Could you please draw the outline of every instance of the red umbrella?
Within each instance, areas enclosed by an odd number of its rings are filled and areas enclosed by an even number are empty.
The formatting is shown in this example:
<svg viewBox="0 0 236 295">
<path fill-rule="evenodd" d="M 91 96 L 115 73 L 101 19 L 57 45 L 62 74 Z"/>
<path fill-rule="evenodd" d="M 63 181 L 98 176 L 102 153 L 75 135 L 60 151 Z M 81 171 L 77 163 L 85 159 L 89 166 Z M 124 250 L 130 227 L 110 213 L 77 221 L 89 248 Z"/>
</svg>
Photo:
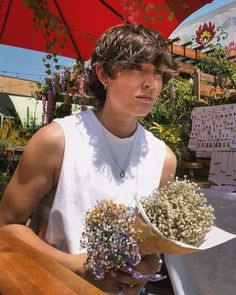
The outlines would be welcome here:
<svg viewBox="0 0 236 295">
<path fill-rule="evenodd" d="M 212 2 L 212 0 L 156 0 L 150 1 L 146 0 L 69 0 L 71 1 L 62 0 L 0 0 L 0 43 L 3 44 L 45 52 L 56 52 L 63 56 L 85 60 L 89 59 L 92 50 L 96 40 L 106 29 L 110 27 L 126 21 L 140 23 L 154 28 L 160 31 L 166 40 L 173 30 L 186 18 L 195 11 L 207 3 Z M 61 33 L 64 28 L 69 28 L 69 34 Z M 43 5 L 38 9 L 34 9 L 39 3 Z M 41 23 L 41 28 L 36 31 L 36 27 Z M 24 3 L 30 4 L 31 8 L 26 7 Z M 34 19 L 34 13 L 37 13 L 38 17 Z"/>
</svg>

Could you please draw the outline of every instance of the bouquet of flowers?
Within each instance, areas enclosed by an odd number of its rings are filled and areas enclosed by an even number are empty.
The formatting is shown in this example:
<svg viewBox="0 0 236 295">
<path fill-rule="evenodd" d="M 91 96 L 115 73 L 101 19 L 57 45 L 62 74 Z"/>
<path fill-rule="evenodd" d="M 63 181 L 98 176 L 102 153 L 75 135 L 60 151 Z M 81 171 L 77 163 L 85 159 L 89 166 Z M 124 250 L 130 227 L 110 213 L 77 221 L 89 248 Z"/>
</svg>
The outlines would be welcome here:
<svg viewBox="0 0 236 295">
<path fill-rule="evenodd" d="M 97 279 L 103 279 L 105 270 L 114 269 L 118 269 L 124 266 L 129 262 L 132 264 L 138 263 L 141 259 L 136 238 L 136 230 L 134 229 L 135 213 L 134 209 L 121 204 L 117 204 L 110 200 L 104 200 L 97 202 L 96 206 L 89 212 L 87 214 L 85 218 L 85 224 L 86 228 L 82 236 L 81 246 L 87 248 L 87 264 L 92 270 Z"/>
<path fill-rule="evenodd" d="M 135 222 L 135 227 L 140 229 L 140 239 L 145 242 L 139 244 L 141 253 L 150 254 L 154 252 L 176 254 L 184 254 L 199 251 L 198 247 L 202 244 L 207 233 L 213 228 L 214 222 L 214 209 L 209 205 L 207 205 L 207 201 L 203 193 L 199 192 L 199 188 L 197 184 L 186 179 L 180 180 L 178 178 L 164 187 L 154 190 L 153 194 L 147 198 L 136 199 L 139 212 Z"/>
<path fill-rule="evenodd" d="M 139 264 L 142 255 L 155 254 L 160 253 L 183 254 L 194 252 L 209 248 L 226 241 L 234 237 L 234 235 L 214 227 L 214 219 L 213 208 L 207 205 L 205 196 L 199 192 L 199 188 L 196 184 L 186 179 L 180 180 L 177 179 L 164 187 L 155 190 L 151 196 L 136 201 L 136 207 L 132 208 L 121 204 L 117 204 L 110 200 L 99 201 L 95 207 L 86 214 L 85 221 L 85 230 L 83 234 L 81 243 L 82 247 L 87 248 L 87 266 L 92 269 L 94 274 L 97 279 L 102 279 L 106 271 L 123 267 L 136 278 L 141 278 L 149 280 L 159 280 L 163 278 L 161 275 L 142 275 L 129 266 Z M 216 235 L 220 240 L 215 239 Z"/>
</svg>

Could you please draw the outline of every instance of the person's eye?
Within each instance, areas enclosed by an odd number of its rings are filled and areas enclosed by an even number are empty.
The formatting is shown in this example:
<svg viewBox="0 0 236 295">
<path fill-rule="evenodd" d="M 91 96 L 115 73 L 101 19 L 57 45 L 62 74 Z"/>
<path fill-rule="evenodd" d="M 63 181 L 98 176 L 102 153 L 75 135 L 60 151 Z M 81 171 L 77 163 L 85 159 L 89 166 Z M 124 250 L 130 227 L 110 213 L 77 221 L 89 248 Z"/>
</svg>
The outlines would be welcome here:
<svg viewBox="0 0 236 295">
<path fill-rule="evenodd" d="M 154 71 L 155 76 L 156 75 L 162 76 L 163 74 L 164 73 L 160 70 L 156 69 Z"/>
</svg>

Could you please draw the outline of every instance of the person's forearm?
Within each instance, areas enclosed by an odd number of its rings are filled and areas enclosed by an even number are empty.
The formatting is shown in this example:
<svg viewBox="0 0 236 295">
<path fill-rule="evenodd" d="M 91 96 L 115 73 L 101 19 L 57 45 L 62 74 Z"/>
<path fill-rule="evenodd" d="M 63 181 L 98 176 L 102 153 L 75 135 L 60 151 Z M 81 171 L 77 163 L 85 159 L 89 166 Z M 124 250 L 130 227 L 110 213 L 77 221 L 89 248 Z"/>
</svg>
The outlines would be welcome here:
<svg viewBox="0 0 236 295">
<path fill-rule="evenodd" d="M 82 254 L 74 255 L 66 253 L 63 252 L 51 246 L 41 239 L 29 228 L 23 225 L 17 224 L 10 224 L 2 227 L 2 228 L 36 249 L 44 254 L 45 254 L 56 260 L 58 262 L 68 268 L 72 271 L 78 273 L 83 273 L 83 268 L 86 257 L 86 254 Z"/>
</svg>

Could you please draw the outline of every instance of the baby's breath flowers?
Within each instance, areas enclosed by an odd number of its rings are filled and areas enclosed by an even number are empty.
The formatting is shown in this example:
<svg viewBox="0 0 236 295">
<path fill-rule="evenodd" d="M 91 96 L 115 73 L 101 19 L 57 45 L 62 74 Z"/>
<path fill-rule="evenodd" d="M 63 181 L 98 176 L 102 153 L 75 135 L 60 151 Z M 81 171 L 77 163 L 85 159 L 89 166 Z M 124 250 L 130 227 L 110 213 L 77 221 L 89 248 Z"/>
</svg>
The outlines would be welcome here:
<svg viewBox="0 0 236 295">
<path fill-rule="evenodd" d="M 85 231 L 83 232 L 81 244 L 83 248 L 87 248 L 87 257 L 86 266 L 90 268 L 95 276 L 96 279 L 103 279 L 106 271 L 113 269 L 118 269 L 125 266 L 128 263 L 135 265 L 140 261 L 141 257 L 139 253 L 138 247 L 136 239 L 137 232 L 134 228 L 135 213 L 135 209 L 121 204 L 117 204 L 110 200 L 103 200 L 97 202 L 96 206 L 91 211 L 87 212 L 85 219 Z"/>
<path fill-rule="evenodd" d="M 198 246 L 202 244 L 205 236 L 212 229 L 214 222 L 213 208 L 207 205 L 206 197 L 200 192 L 197 184 L 186 179 L 182 180 L 176 179 L 165 187 L 155 190 L 150 196 L 136 200 L 138 205 L 134 208 L 121 204 L 117 204 L 111 200 L 106 200 L 98 201 L 95 207 L 88 211 L 85 217 L 85 230 L 82 235 L 81 246 L 87 249 L 87 256 L 86 267 L 90 268 L 96 279 L 103 279 L 106 271 L 123 268 L 133 276 L 138 279 L 157 280 L 163 279 L 163 276 L 158 274 L 140 274 L 132 267 L 140 262 L 142 255 L 163 253 L 184 254 L 199 251 Z"/>
<path fill-rule="evenodd" d="M 188 244 L 197 245 L 202 242 L 205 236 L 210 230 L 214 223 L 213 207 L 207 205 L 207 201 L 203 193 L 199 192 L 199 188 L 197 184 L 186 179 L 180 180 L 177 178 L 172 182 L 162 188 L 156 189 L 150 197 L 141 199 L 140 202 L 146 214 L 153 226 L 157 227 L 161 233 L 169 239 L 179 241 Z"/>
</svg>

